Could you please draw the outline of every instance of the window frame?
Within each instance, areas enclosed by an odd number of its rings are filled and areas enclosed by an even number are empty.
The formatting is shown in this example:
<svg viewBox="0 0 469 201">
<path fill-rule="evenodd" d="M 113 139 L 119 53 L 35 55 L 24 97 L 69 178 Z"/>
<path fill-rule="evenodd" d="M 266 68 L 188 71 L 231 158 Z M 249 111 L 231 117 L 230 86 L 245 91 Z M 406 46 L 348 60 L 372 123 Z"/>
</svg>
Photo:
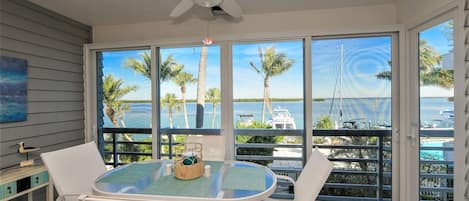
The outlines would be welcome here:
<svg viewBox="0 0 469 201">
<path fill-rule="evenodd" d="M 362 38 L 386 36 L 391 37 L 391 64 L 392 62 L 391 70 L 392 74 L 391 87 L 391 100 L 392 140 L 392 200 L 400 200 L 401 181 L 404 180 L 403 175 L 400 168 L 400 164 L 404 163 L 402 160 L 402 146 L 400 143 L 402 137 L 400 133 L 403 123 L 400 117 L 405 111 L 401 108 L 405 105 L 401 103 L 403 96 L 401 91 L 403 87 L 402 82 L 404 79 L 400 78 L 402 66 L 401 53 L 399 48 L 402 42 L 401 37 L 401 32 L 382 32 L 380 33 L 356 34 L 351 34 L 324 36 L 312 37 L 312 40 L 338 39 L 357 38 Z"/>
<path fill-rule="evenodd" d="M 237 40 L 233 40 L 231 36 L 219 36 L 220 40 L 215 44 L 220 46 L 221 72 L 221 80 L 230 80 L 221 83 L 221 90 L 226 92 L 221 94 L 221 101 L 222 105 L 221 110 L 221 134 L 226 136 L 226 144 L 232 144 L 233 146 L 226 146 L 226 158 L 230 160 L 234 159 L 234 151 L 233 116 L 232 47 L 233 43 L 253 43 L 279 41 L 303 40 L 304 56 L 303 72 L 305 121 L 305 128 L 312 128 L 312 104 L 306 103 L 312 103 L 311 42 L 312 38 L 322 37 L 367 36 L 385 34 L 392 35 L 393 72 L 398 72 L 404 62 L 400 59 L 403 54 L 401 47 L 404 41 L 399 39 L 404 37 L 403 26 L 393 26 L 377 27 L 366 29 L 347 29 L 340 31 L 335 31 L 311 33 L 298 32 L 288 33 L 270 33 L 247 35 L 239 36 Z M 199 38 L 183 38 L 172 40 L 150 41 L 86 44 L 84 48 L 85 104 L 85 131 L 86 141 L 97 140 L 96 109 L 96 60 L 95 53 L 98 51 L 132 49 L 138 49 L 144 47 L 151 49 L 152 61 L 152 69 L 157 69 L 159 52 L 159 48 L 176 47 L 196 45 L 200 45 Z M 399 200 L 400 191 L 403 178 L 406 178 L 399 171 L 400 158 L 399 153 L 403 153 L 398 142 L 402 139 L 399 134 L 400 126 L 393 129 L 393 168 L 393 200 Z M 152 107 L 152 147 L 158 147 L 161 140 L 159 134 L 159 125 L 156 124 L 159 122 L 159 79 L 153 79 L 159 76 L 156 71 L 152 71 L 152 103 L 154 107 Z M 399 76 L 393 76 L 392 92 L 397 98 L 393 99 L 393 106 L 398 112 L 393 112 L 393 122 L 397 122 L 395 115 L 402 110 L 401 105 L 394 106 L 395 102 L 402 99 L 399 95 L 401 92 Z M 312 151 L 312 129 L 304 129 L 303 158 L 305 161 L 309 157 Z M 153 158 L 158 158 L 158 149 L 153 149 L 152 154 Z M 396 175 L 399 179 L 394 179 Z"/>
<path fill-rule="evenodd" d="M 408 191 L 406 200 L 420 200 L 420 89 L 419 48 L 420 33 L 433 27 L 449 20 L 454 20 L 454 78 L 454 101 L 455 123 L 453 133 L 454 143 L 454 162 L 455 166 L 454 173 L 454 196 L 457 197 L 458 188 L 457 184 L 458 178 L 456 174 L 458 170 L 457 155 L 458 150 L 462 150 L 457 144 L 460 135 L 461 125 L 465 118 L 460 114 L 464 111 L 461 106 L 461 98 L 458 96 L 457 89 L 464 86 L 457 78 L 459 74 L 465 73 L 458 73 L 463 65 L 459 64 L 461 49 L 457 43 L 459 41 L 458 30 L 458 18 L 455 7 L 451 7 L 447 9 L 435 14 L 418 24 L 410 28 L 408 38 L 409 56 L 407 60 L 409 68 L 404 71 L 408 76 L 407 78 L 409 87 L 406 94 L 409 112 L 405 113 L 409 121 L 406 127 L 406 140 L 407 158 L 404 162 L 407 166 L 405 172 L 409 176 L 406 178 Z"/>
</svg>

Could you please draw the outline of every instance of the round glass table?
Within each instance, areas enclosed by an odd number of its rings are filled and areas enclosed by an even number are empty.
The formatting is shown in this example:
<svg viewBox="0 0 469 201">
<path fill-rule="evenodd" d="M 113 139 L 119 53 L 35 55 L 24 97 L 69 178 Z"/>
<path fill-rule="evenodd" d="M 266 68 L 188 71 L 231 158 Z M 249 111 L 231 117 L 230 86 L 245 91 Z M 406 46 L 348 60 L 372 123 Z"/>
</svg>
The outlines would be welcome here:
<svg viewBox="0 0 469 201">
<path fill-rule="evenodd" d="M 173 164 L 173 161 L 167 160 L 158 160 L 156 161 L 133 163 L 113 169 L 109 171 L 97 178 L 93 186 L 93 193 L 100 196 L 117 197 L 133 199 L 194 201 L 192 200 L 234 200 L 253 201 L 266 200 L 275 190 L 277 181 L 274 173 L 267 167 L 252 163 L 239 161 L 204 161 L 205 165 L 210 165 L 210 174 L 193 180 L 180 180 L 174 177 L 174 173 L 172 170 L 170 175 L 166 175 L 166 170 L 167 164 Z"/>
</svg>

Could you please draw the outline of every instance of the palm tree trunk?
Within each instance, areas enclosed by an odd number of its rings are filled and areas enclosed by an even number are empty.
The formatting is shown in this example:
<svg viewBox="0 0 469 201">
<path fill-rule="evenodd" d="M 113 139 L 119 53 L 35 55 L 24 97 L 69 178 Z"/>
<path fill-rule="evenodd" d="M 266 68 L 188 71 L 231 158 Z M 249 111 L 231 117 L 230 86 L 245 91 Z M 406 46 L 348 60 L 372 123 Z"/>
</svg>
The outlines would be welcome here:
<svg viewBox="0 0 469 201">
<path fill-rule="evenodd" d="M 206 82 L 206 70 L 208 47 L 206 46 L 202 46 L 201 50 L 201 54 L 200 58 L 198 75 L 197 94 L 197 100 L 196 121 L 196 128 L 201 128 L 203 127 L 204 117 L 205 94 Z"/>
<path fill-rule="evenodd" d="M 271 105 L 269 99 L 269 77 L 265 77 L 267 78 L 264 78 L 264 95 L 263 99 L 262 112 L 261 114 L 262 118 L 261 120 L 264 124 L 265 120 L 265 110 L 266 106 L 268 107 L 270 115 L 271 113 L 272 115 L 272 110 Z"/>
<path fill-rule="evenodd" d="M 264 123 L 265 121 L 265 107 L 266 103 L 265 94 L 265 88 L 264 91 L 264 97 L 262 105 L 261 118 L 261 122 Z"/>
<path fill-rule="evenodd" d="M 168 108 L 169 122 L 170 129 L 171 128 L 173 128 L 173 122 L 172 113 L 172 109 L 170 108 Z"/>
<path fill-rule="evenodd" d="M 115 112 L 113 108 L 108 106 L 106 109 L 106 114 L 111 121 L 114 125 L 116 128 L 120 128 L 120 126 L 116 117 L 115 116 Z"/>
<path fill-rule="evenodd" d="M 212 128 L 215 128 L 215 124 L 216 114 L 216 109 L 217 105 L 215 104 L 213 104 L 213 108 L 212 121 Z"/>
<path fill-rule="evenodd" d="M 181 89 L 182 94 L 183 110 L 184 114 L 185 126 L 187 128 L 189 128 L 188 117 L 186 105 L 186 101 L 185 92 Z"/>
<path fill-rule="evenodd" d="M 269 113 L 270 114 L 272 115 L 273 114 L 272 103 L 270 96 L 270 91 L 269 93 L 270 87 L 269 87 L 266 89 L 267 93 L 267 98 L 266 103 L 267 101 L 267 106 Z"/>
<path fill-rule="evenodd" d="M 123 128 L 126 128 L 126 124 L 123 118 L 123 116 L 122 112 L 117 112 L 117 117 L 118 115 L 121 124 Z"/>
<path fill-rule="evenodd" d="M 114 109 L 110 107 L 106 107 L 106 114 L 111 121 L 114 125 L 116 128 L 120 128 L 120 126 L 116 117 L 115 116 L 115 111 Z M 127 134 L 123 133 L 125 134 L 123 135 L 125 140 L 128 141 L 133 141 L 132 137 Z M 126 123 L 122 124 L 125 125 L 125 124 Z"/>
</svg>

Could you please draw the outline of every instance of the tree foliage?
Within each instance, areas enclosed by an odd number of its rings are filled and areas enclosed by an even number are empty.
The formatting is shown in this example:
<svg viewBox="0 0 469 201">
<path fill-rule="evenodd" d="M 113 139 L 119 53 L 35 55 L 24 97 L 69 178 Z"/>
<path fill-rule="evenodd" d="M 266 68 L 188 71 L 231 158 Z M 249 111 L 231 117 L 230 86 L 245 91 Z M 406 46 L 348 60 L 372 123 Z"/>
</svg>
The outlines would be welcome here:
<svg viewBox="0 0 469 201">
<path fill-rule="evenodd" d="M 261 121 L 265 123 L 265 111 L 266 105 L 268 109 L 270 114 L 272 114 L 272 108 L 270 94 L 270 81 L 271 77 L 280 75 L 289 70 L 295 62 L 293 59 L 288 58 L 285 53 L 277 53 L 276 49 L 273 45 L 272 47 L 268 47 L 263 50 L 260 46 L 258 49 L 261 66 L 257 66 L 253 61 L 249 62 L 249 64 L 253 70 L 257 73 L 262 76 L 263 80 L 264 93 L 263 95 L 264 99 L 262 107 Z"/>
<path fill-rule="evenodd" d="M 424 86 L 435 86 L 447 89 L 450 89 L 454 87 L 454 70 L 450 69 L 444 69 L 440 67 L 442 60 L 442 56 L 432 47 L 424 40 L 420 40 L 419 60 L 420 78 L 420 84 Z M 390 80 L 392 79 L 392 75 L 391 71 L 383 71 L 376 75 L 377 79 Z"/>
<path fill-rule="evenodd" d="M 217 105 L 220 103 L 221 99 L 221 94 L 219 89 L 217 88 L 209 88 L 206 94 L 206 100 L 212 104 L 212 128 L 215 128 L 216 113 Z"/>
</svg>

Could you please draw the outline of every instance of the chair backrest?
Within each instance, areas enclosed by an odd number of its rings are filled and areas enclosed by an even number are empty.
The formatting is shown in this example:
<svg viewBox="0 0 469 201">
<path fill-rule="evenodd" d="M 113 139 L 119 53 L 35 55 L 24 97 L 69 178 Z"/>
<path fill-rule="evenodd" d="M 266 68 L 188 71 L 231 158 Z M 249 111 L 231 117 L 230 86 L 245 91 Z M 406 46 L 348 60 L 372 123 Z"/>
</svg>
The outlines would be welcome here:
<svg viewBox="0 0 469 201">
<path fill-rule="evenodd" d="M 330 174 L 333 168 L 333 164 L 323 155 L 317 150 L 313 150 L 312 154 L 306 164 L 297 180 L 294 187 L 295 197 L 294 201 L 314 201 L 317 197 Z"/>
<path fill-rule="evenodd" d="M 64 149 L 41 154 L 42 160 L 46 166 L 59 195 L 77 194 L 84 193 L 88 193 L 92 192 L 92 186 L 96 178 L 106 172 L 107 170 L 94 141 L 89 143 L 83 144 Z"/>
<path fill-rule="evenodd" d="M 203 147 L 203 152 L 202 152 L 204 160 L 221 161 L 225 160 L 225 140 L 224 136 L 188 136 L 186 139 L 186 143 L 201 143 Z"/>
</svg>

